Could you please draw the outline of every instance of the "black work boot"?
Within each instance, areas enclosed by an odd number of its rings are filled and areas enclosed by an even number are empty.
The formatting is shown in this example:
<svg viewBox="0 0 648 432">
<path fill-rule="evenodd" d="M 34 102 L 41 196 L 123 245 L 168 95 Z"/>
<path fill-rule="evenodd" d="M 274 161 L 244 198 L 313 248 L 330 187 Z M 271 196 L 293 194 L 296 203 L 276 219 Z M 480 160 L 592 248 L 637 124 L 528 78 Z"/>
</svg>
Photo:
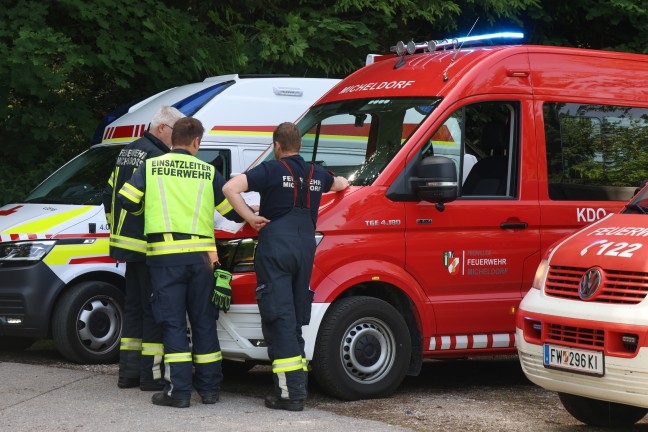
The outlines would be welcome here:
<svg viewBox="0 0 648 432">
<path fill-rule="evenodd" d="M 265 400 L 265 406 L 272 409 L 280 409 L 290 411 L 302 411 L 304 407 L 304 400 L 294 400 L 281 398 L 273 394 L 266 397 Z"/>
<path fill-rule="evenodd" d="M 121 377 L 121 375 L 118 379 L 118 387 L 122 389 L 137 387 L 140 385 L 140 381 L 139 377 Z"/>
<path fill-rule="evenodd" d="M 146 381 L 142 381 L 139 386 L 141 391 L 160 391 L 164 389 L 165 381 L 164 379 L 157 379 L 159 380 Z"/>
<path fill-rule="evenodd" d="M 219 394 L 217 393 L 202 393 L 200 395 L 202 399 L 202 403 L 205 404 L 214 404 L 219 401 Z"/>
<path fill-rule="evenodd" d="M 168 406 L 178 408 L 186 408 L 190 406 L 190 398 L 183 399 L 179 399 L 173 398 L 169 396 L 164 392 L 160 392 L 156 393 L 152 396 L 152 403 L 156 405 L 163 406 Z"/>
</svg>

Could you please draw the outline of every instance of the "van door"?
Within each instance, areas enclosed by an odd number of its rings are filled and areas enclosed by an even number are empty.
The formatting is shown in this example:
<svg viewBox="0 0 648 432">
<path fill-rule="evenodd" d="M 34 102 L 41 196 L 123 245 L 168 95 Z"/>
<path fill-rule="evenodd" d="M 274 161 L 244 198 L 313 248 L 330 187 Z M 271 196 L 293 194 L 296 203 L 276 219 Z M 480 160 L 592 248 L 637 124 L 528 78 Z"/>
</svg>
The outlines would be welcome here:
<svg viewBox="0 0 648 432">
<path fill-rule="evenodd" d="M 437 335 L 452 338 L 431 338 L 430 350 L 439 349 L 439 343 L 444 344 L 444 349 L 460 349 L 513 346 L 514 312 L 521 299 L 521 285 L 530 283 L 539 260 L 540 238 L 540 224 L 536 174 L 536 151 L 532 139 L 521 149 L 521 130 L 533 135 L 532 118 L 522 121 L 522 101 L 499 101 L 469 104 L 454 110 L 441 127 L 432 134 L 421 156 L 438 155 L 449 157 L 455 162 L 460 185 L 458 199 L 445 205 L 445 211 L 438 211 L 433 202 L 406 202 L 406 254 L 407 270 L 419 280 L 428 297 L 436 319 Z"/>
</svg>

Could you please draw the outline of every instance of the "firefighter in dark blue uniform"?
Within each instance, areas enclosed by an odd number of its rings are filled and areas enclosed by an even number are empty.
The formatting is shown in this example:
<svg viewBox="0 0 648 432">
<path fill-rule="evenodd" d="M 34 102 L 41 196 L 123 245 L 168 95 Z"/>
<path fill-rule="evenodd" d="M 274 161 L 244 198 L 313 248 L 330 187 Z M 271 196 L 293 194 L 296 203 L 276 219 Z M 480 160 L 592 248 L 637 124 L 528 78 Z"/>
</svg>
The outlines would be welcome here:
<svg viewBox="0 0 648 432">
<path fill-rule="evenodd" d="M 301 133 L 294 123 L 281 123 L 273 133 L 273 148 L 276 160 L 264 162 L 245 173 L 231 179 L 222 190 L 236 211 L 253 227 L 259 231 L 259 240 L 255 255 L 255 268 L 257 279 L 257 301 L 261 316 L 263 333 L 272 365 L 275 393 L 265 398 L 265 405 L 270 408 L 301 412 L 307 393 L 307 367 L 301 326 L 309 324 L 313 294 L 309 287 L 315 251 L 315 229 L 321 196 L 323 192 L 344 190 L 349 184 L 345 178 L 333 175 L 319 166 L 305 161 L 299 154 L 301 146 Z M 259 215 L 255 215 L 247 206 L 240 194 L 248 190 L 260 192 L 260 206 Z"/>
<path fill-rule="evenodd" d="M 187 117 L 176 121 L 172 135 L 173 150 L 166 155 L 148 160 L 119 191 L 118 199 L 128 211 L 141 211 L 143 200 L 147 249 L 147 258 L 153 290 L 153 312 L 157 322 L 161 322 L 164 344 L 165 384 L 163 392 L 154 394 L 152 400 L 153 404 L 180 408 L 189 407 L 193 384 L 205 404 L 212 404 L 218 401 L 222 376 L 222 356 L 217 335 L 216 322 L 219 313 L 211 300 L 215 284 L 213 264 L 218 263 L 214 235 L 214 209 L 229 219 L 239 222 L 243 220 L 234 212 L 222 193 L 224 179 L 211 164 L 202 161 L 194 156 L 198 150 L 204 129 L 199 120 Z M 193 348 L 190 352 L 187 334 L 186 315 L 191 325 Z M 195 376 L 192 380 L 192 370 L 195 366 Z"/>
<path fill-rule="evenodd" d="M 144 234 L 144 218 L 142 214 L 132 214 L 123 209 L 120 202 L 114 196 L 130 178 L 135 170 L 149 158 L 160 156 L 170 151 L 171 143 L 171 136 L 174 123 L 185 115 L 174 108 L 165 105 L 156 113 L 143 137 L 127 145 L 121 150 L 103 196 L 103 203 L 111 231 L 110 244 L 110 256 L 119 262 L 126 262 L 125 279 L 125 299 L 120 351 L 118 387 L 123 388 L 139 387 L 145 391 L 161 390 L 164 384 L 162 367 L 163 351 L 161 328 L 154 321 L 150 302 L 151 290 L 146 261 L 146 240 Z"/>
</svg>

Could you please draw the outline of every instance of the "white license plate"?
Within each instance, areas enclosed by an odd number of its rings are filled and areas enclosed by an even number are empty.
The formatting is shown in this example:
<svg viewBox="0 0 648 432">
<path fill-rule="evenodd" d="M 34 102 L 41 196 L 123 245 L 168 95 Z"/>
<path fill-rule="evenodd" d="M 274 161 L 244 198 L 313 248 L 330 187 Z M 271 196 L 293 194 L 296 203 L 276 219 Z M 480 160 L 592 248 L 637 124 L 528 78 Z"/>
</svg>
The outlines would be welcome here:
<svg viewBox="0 0 648 432">
<path fill-rule="evenodd" d="M 544 358 L 543 362 L 545 367 L 559 369 L 574 372 L 599 376 L 603 376 L 605 372 L 604 363 L 604 355 L 602 352 L 577 349 L 576 348 L 544 344 Z"/>
</svg>

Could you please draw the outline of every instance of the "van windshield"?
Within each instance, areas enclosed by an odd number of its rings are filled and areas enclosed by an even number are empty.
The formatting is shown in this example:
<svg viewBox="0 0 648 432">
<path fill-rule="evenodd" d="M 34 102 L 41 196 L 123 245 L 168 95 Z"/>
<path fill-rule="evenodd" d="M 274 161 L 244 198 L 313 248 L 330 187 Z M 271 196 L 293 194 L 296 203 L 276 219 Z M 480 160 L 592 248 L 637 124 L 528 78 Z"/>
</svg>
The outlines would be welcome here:
<svg viewBox="0 0 648 432">
<path fill-rule="evenodd" d="M 321 105 L 311 108 L 298 124 L 302 134 L 302 148 L 300 153 L 305 160 L 317 163 L 339 175 L 346 177 L 351 185 L 358 186 L 370 185 L 399 151 L 413 133 L 430 114 L 440 101 L 440 98 L 381 98 L 344 101 Z M 260 161 L 274 159 L 271 147 Z"/>
<path fill-rule="evenodd" d="M 107 184 L 108 179 L 113 168 L 118 154 L 123 145 L 98 145 L 88 150 L 70 161 L 49 177 L 29 194 L 23 202 L 28 203 L 58 204 L 81 205 L 100 205 L 102 201 L 102 193 Z"/>
<path fill-rule="evenodd" d="M 648 181 L 648 180 L 643 180 L 640 187 L 635 191 L 635 194 L 628 204 L 624 208 L 620 213 L 631 214 L 648 214 L 648 187 L 644 187 Z"/>
</svg>

